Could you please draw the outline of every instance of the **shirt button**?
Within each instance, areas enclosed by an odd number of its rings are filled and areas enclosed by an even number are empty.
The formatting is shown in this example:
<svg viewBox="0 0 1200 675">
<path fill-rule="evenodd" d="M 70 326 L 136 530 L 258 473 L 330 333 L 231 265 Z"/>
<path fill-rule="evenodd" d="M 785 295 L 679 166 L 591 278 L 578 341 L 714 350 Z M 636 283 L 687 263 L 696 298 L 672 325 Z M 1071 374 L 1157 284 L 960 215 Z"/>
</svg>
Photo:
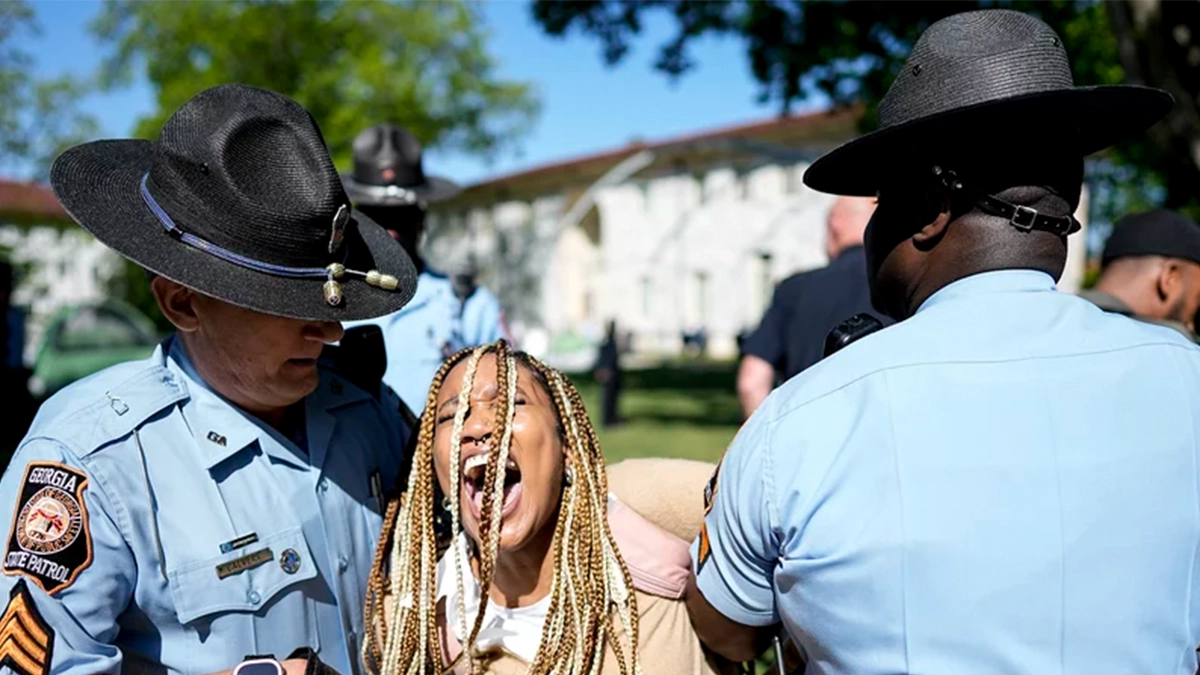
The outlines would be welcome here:
<svg viewBox="0 0 1200 675">
<path fill-rule="evenodd" d="M 328 491 L 328 478 L 322 477 L 318 483 L 318 487 L 319 491 L 324 492 Z"/>
<path fill-rule="evenodd" d="M 255 590 L 251 589 L 247 594 L 247 600 L 250 604 L 254 605 L 258 605 L 261 600 L 260 594 Z"/>
<path fill-rule="evenodd" d="M 338 558 L 338 565 L 339 571 L 344 572 L 348 569 L 349 562 L 347 557 L 343 555 Z"/>
</svg>

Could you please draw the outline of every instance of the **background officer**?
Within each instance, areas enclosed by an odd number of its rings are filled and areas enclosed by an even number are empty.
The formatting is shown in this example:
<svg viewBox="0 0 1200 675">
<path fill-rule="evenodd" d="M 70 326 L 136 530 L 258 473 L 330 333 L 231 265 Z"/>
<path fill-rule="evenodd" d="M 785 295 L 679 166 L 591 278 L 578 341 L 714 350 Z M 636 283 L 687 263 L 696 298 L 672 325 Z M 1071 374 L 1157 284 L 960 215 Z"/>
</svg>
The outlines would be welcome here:
<svg viewBox="0 0 1200 675">
<path fill-rule="evenodd" d="M 832 205 L 826 221 L 826 252 L 830 261 L 829 266 L 793 275 L 779 284 L 758 328 L 746 338 L 737 377 L 737 389 L 744 416 L 749 417 L 775 386 L 776 381 L 785 381 L 822 359 L 825 339 L 830 330 L 846 319 L 860 313 L 873 313 L 867 282 L 863 234 L 876 205 L 873 198 L 839 197 Z M 892 323 L 884 317 L 885 325 Z"/>
<path fill-rule="evenodd" d="M 508 338 L 500 303 L 492 293 L 471 283 L 457 287 L 448 276 L 429 267 L 420 254 L 428 204 L 452 197 L 459 192 L 458 186 L 446 179 L 424 174 L 421 143 L 410 133 L 399 125 L 385 123 L 369 127 L 356 137 L 353 144 L 354 169 L 352 174 L 343 178 L 346 190 L 359 209 L 381 225 L 405 248 L 418 268 L 419 278 L 415 298 L 400 311 L 369 321 L 381 327 L 387 349 L 387 369 L 383 379 L 416 414 L 422 413 L 429 386 L 443 360 L 461 349 Z"/>
<path fill-rule="evenodd" d="M 342 337 L 341 320 L 383 315 L 401 307 L 415 291 L 416 273 L 407 255 L 379 226 L 352 210 L 319 131 L 308 112 L 283 95 L 240 85 L 223 85 L 200 92 L 166 122 L 157 141 L 103 140 L 71 148 L 54 162 L 50 182 L 70 215 L 102 242 L 155 274 L 150 285 L 160 308 L 177 329 L 147 360 L 114 366 L 63 390 L 46 402 L 0 483 L 0 503 L 12 512 L 0 586 L 9 599 L 1 627 L 0 658 L 16 672 L 90 674 L 105 672 L 205 673 L 230 669 L 252 653 L 286 657 L 299 647 L 315 650 L 320 660 L 345 674 L 358 672 L 365 585 L 381 524 L 382 487 L 394 482 L 410 430 L 401 425 L 395 396 L 376 398 L 317 364 L 324 345 Z M 305 663 L 288 662 L 288 673 L 301 673 Z"/>
<path fill-rule="evenodd" d="M 1102 259 L 1102 271 L 1093 289 L 1082 291 L 1080 295 L 1105 310 L 1169 326 L 1195 340 L 1195 316 L 1200 307 L 1200 225 L 1183 214 L 1160 208 L 1153 211 L 1128 215 L 1117 222 L 1106 244 Z"/>
<path fill-rule="evenodd" d="M 818 159 L 803 176 L 809 188 L 839 194 L 880 196 L 865 238 L 873 304 L 901 322 L 852 343 L 775 390 L 740 432 L 710 485 L 706 522 L 694 550 L 696 572 L 688 604 L 700 638 L 728 659 L 746 660 L 779 621 L 802 650 L 811 674 L 973 673 L 1195 673 L 1200 632 L 1200 594 L 1196 590 L 1198 443 L 1195 402 L 1200 400 L 1200 349 L 1176 333 L 1103 311 L 1055 286 L 1066 264 L 1068 235 L 1080 228 L 1072 216 L 1080 199 L 1084 156 L 1149 127 L 1168 111 L 1172 99 L 1163 91 L 1138 87 L 1074 87 L 1063 43 L 1050 27 L 1031 16 L 1004 9 L 955 14 L 928 27 L 879 105 L 880 128 Z"/>
</svg>

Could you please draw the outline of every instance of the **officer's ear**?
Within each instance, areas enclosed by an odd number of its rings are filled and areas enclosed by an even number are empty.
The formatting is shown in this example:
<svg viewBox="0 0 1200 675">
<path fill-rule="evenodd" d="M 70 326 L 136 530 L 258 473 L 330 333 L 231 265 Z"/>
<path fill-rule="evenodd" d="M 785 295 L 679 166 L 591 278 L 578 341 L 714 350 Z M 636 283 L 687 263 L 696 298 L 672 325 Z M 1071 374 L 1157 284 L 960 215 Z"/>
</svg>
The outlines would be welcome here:
<svg viewBox="0 0 1200 675">
<path fill-rule="evenodd" d="M 1183 291 L 1184 281 L 1184 273 L 1182 266 L 1178 260 L 1167 258 L 1163 262 L 1159 269 L 1156 286 L 1157 295 L 1160 301 L 1171 303 Z"/>
<path fill-rule="evenodd" d="M 923 202 L 924 210 L 921 215 L 922 227 L 913 234 L 912 238 L 914 245 L 918 250 L 925 251 L 931 250 L 944 236 L 953 217 L 951 200 L 944 191 L 937 189 L 931 189 L 925 194 Z"/>
<path fill-rule="evenodd" d="M 197 294 L 191 289 L 161 276 L 156 276 L 150 281 L 151 289 L 160 309 L 166 318 L 181 332 L 193 332 L 197 330 L 199 323 L 194 305 Z"/>
</svg>

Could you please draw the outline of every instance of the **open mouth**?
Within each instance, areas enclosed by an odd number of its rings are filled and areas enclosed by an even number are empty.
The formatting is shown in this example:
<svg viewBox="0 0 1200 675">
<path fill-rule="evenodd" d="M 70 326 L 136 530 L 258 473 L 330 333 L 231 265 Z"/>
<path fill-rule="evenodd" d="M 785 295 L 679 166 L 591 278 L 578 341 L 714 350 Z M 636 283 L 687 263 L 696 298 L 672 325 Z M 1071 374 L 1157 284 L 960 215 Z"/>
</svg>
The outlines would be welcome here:
<svg viewBox="0 0 1200 675">
<path fill-rule="evenodd" d="M 484 496 L 486 492 L 485 483 L 486 465 L 491 455 L 490 451 L 469 456 L 463 464 L 463 488 L 476 518 L 480 518 L 482 514 Z M 510 455 L 506 463 L 504 479 L 504 496 L 502 516 L 507 516 L 514 510 L 520 499 L 522 493 L 521 472 L 519 465 Z"/>
</svg>

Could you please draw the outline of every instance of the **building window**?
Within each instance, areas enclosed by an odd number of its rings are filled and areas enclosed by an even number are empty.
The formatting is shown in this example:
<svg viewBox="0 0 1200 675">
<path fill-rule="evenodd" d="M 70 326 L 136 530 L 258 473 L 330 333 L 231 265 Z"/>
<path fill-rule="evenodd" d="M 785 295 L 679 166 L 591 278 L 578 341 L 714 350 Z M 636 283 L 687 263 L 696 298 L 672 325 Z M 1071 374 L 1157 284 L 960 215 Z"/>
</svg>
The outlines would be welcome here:
<svg viewBox="0 0 1200 675">
<path fill-rule="evenodd" d="M 761 253 L 759 256 L 759 273 L 756 282 L 756 295 L 758 302 L 758 308 L 761 312 L 765 312 L 771 301 L 773 293 L 772 272 L 772 255 L 769 253 Z"/>
<path fill-rule="evenodd" d="M 795 194 L 800 192 L 803 184 L 802 179 L 805 168 L 801 165 L 795 165 L 785 169 L 786 173 L 786 182 L 785 189 L 787 194 Z"/>
<path fill-rule="evenodd" d="M 707 311 L 708 272 L 704 271 L 698 271 L 693 274 L 693 295 L 692 299 L 694 323 L 696 327 L 706 327 Z"/>
<path fill-rule="evenodd" d="M 696 184 L 699 204 L 705 204 L 708 200 L 709 195 L 708 194 L 705 177 L 703 174 L 693 174 L 693 180 Z"/>
<path fill-rule="evenodd" d="M 650 211 L 651 206 L 650 185 L 650 181 L 644 180 L 637 183 L 642 202 L 642 207 L 646 212 Z"/>
<path fill-rule="evenodd" d="M 643 315 L 650 317 L 652 312 L 652 281 L 650 277 L 646 276 L 641 278 L 641 307 Z"/>
<path fill-rule="evenodd" d="M 743 202 L 748 202 L 751 198 L 750 174 L 746 172 L 739 172 L 737 175 L 737 191 L 739 200 Z"/>
</svg>

